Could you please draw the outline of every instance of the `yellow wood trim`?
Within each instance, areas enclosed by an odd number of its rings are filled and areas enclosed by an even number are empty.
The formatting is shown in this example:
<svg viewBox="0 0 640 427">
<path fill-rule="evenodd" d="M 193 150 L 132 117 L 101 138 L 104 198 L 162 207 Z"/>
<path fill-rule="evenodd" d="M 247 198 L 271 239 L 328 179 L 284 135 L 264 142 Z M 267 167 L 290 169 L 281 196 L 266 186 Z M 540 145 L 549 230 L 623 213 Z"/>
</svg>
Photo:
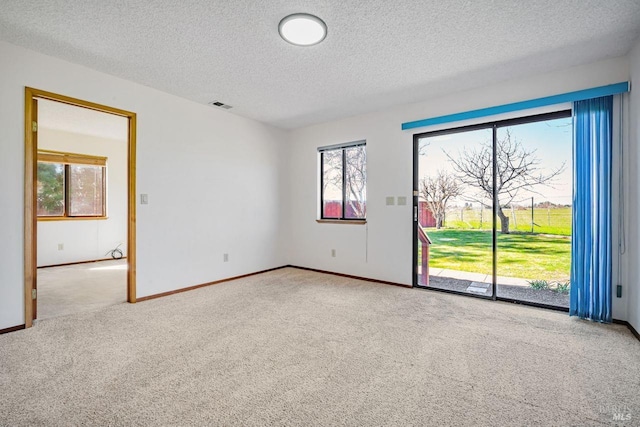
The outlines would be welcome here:
<svg viewBox="0 0 640 427">
<path fill-rule="evenodd" d="M 137 258 L 136 245 L 136 155 L 137 129 L 137 116 L 134 112 L 129 114 L 129 130 L 128 134 L 129 138 L 128 169 L 128 211 L 129 221 L 127 241 L 128 277 L 128 303 L 136 303 L 137 296 L 136 289 L 136 262 Z"/>
<path fill-rule="evenodd" d="M 35 313 L 33 308 L 38 306 L 31 299 L 32 289 L 37 288 L 37 208 L 35 183 L 37 182 L 37 126 L 32 125 L 37 122 L 37 104 L 36 99 L 45 99 L 128 118 L 129 123 L 128 160 L 128 188 L 129 192 L 128 203 L 128 235 L 127 239 L 128 249 L 127 263 L 128 267 L 128 300 L 131 304 L 136 302 L 136 212 L 135 204 L 136 198 L 136 122 L 136 113 L 33 88 L 25 87 L 25 163 L 24 258 L 24 270 L 25 328 L 32 326 Z M 107 219 L 100 217 L 81 218 L 84 219 Z M 67 220 L 77 220 L 81 217 L 72 217 Z"/>
<path fill-rule="evenodd" d="M 102 172 L 102 198 L 101 196 L 102 202 L 102 213 L 101 218 L 107 219 L 107 181 L 108 177 L 107 175 L 106 166 L 104 166 Z"/>
<path fill-rule="evenodd" d="M 25 112 L 25 173 L 24 204 L 24 295 L 25 327 L 28 328 L 32 326 L 34 313 L 33 312 L 32 290 L 37 286 L 36 281 L 37 274 L 36 257 L 36 240 L 37 236 L 36 207 L 36 193 L 35 189 L 36 175 L 36 163 L 37 131 L 33 131 L 33 123 L 36 122 L 37 106 L 34 101 L 32 91 L 26 87 L 24 104 Z"/>
<path fill-rule="evenodd" d="M 32 97 L 60 102 L 71 105 L 89 109 L 130 118 L 133 113 L 128 111 L 83 100 L 33 88 L 27 87 L 32 95 Z"/>
<path fill-rule="evenodd" d="M 66 164 L 79 164 L 106 167 L 108 158 L 103 156 L 86 155 L 84 154 L 63 152 L 50 150 L 38 150 L 37 152 L 38 162 L 42 162 Z"/>
<path fill-rule="evenodd" d="M 75 217 L 57 216 L 40 216 L 36 218 L 38 222 L 61 221 L 69 221 L 100 220 L 106 220 L 110 218 L 107 216 L 79 216 Z"/>
<path fill-rule="evenodd" d="M 336 224 L 346 224 L 359 225 L 363 225 L 367 223 L 367 221 L 365 220 L 349 220 L 327 219 L 317 219 L 316 221 L 317 223 Z"/>
</svg>

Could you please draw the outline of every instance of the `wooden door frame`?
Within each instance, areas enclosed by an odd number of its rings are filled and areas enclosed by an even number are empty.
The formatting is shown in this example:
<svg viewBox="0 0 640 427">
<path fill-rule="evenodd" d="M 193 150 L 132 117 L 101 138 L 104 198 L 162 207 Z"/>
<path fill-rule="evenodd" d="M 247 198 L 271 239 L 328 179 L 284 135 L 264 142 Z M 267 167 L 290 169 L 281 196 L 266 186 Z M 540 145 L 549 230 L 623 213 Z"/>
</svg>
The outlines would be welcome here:
<svg viewBox="0 0 640 427">
<path fill-rule="evenodd" d="M 128 118 L 128 219 L 127 242 L 127 302 L 136 303 L 136 150 L 136 128 L 137 122 L 136 113 L 28 87 L 25 87 L 25 157 L 24 246 L 24 286 L 25 328 L 32 327 L 34 313 L 33 308 L 32 291 L 35 287 L 37 275 L 37 194 L 35 184 L 37 180 L 37 128 L 34 124 L 37 112 L 33 105 L 35 99 L 44 99 Z"/>
</svg>

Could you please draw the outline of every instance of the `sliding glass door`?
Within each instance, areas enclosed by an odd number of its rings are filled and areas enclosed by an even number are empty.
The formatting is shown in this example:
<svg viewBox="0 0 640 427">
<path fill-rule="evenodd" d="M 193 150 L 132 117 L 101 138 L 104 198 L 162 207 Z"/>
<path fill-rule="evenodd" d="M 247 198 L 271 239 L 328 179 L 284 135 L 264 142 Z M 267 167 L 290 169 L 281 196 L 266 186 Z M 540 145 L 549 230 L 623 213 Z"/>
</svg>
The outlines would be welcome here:
<svg viewBox="0 0 640 427">
<path fill-rule="evenodd" d="M 414 218 L 415 240 L 414 244 L 415 286 L 559 308 L 568 308 L 568 300 L 571 236 L 572 175 L 571 170 L 572 140 L 570 111 L 560 112 L 474 126 L 420 134 L 414 137 Z"/>
<path fill-rule="evenodd" d="M 460 172 L 469 168 L 467 158 L 473 158 L 473 167 L 485 169 L 487 176 L 491 176 L 493 167 L 492 142 L 492 128 L 485 128 L 471 129 L 464 132 L 440 133 L 432 136 L 426 135 L 417 139 L 418 165 L 416 207 L 417 219 L 416 224 L 418 249 L 417 264 L 417 285 L 487 297 L 493 297 L 492 278 L 493 274 L 492 225 L 493 212 L 490 182 L 486 183 L 487 190 L 464 183 L 468 181 Z"/>
<path fill-rule="evenodd" d="M 497 297 L 559 307 L 569 307 L 569 286 L 571 251 L 572 186 L 572 121 L 570 116 L 554 119 L 497 127 L 497 138 L 498 168 L 500 172 L 497 195 L 498 201 L 497 270 Z"/>
</svg>

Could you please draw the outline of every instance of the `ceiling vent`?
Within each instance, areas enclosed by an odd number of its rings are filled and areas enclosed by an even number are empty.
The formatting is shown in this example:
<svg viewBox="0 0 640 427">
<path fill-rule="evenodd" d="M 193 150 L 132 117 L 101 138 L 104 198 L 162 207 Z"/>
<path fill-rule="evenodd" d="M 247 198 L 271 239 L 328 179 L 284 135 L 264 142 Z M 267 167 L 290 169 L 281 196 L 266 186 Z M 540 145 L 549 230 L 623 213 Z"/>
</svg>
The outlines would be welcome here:
<svg viewBox="0 0 640 427">
<path fill-rule="evenodd" d="M 234 108 L 231 106 L 218 101 L 214 101 L 209 103 L 210 105 L 225 109 L 228 109 Z"/>
</svg>

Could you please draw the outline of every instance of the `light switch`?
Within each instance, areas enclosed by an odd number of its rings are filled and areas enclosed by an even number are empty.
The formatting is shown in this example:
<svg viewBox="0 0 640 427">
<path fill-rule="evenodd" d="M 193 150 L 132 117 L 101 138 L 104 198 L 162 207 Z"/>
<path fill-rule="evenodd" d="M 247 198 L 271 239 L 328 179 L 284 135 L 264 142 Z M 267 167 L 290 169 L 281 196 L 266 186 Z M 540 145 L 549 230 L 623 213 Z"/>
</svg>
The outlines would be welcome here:
<svg viewBox="0 0 640 427">
<path fill-rule="evenodd" d="M 148 194 L 140 194 L 140 203 L 143 204 L 148 204 Z"/>
<path fill-rule="evenodd" d="M 386 205 L 389 206 L 393 206 L 395 203 L 395 197 L 393 196 L 387 196 L 386 199 Z"/>
<path fill-rule="evenodd" d="M 405 206 L 407 203 L 407 197 L 405 196 L 398 196 L 397 199 L 397 205 L 401 206 Z"/>
</svg>

